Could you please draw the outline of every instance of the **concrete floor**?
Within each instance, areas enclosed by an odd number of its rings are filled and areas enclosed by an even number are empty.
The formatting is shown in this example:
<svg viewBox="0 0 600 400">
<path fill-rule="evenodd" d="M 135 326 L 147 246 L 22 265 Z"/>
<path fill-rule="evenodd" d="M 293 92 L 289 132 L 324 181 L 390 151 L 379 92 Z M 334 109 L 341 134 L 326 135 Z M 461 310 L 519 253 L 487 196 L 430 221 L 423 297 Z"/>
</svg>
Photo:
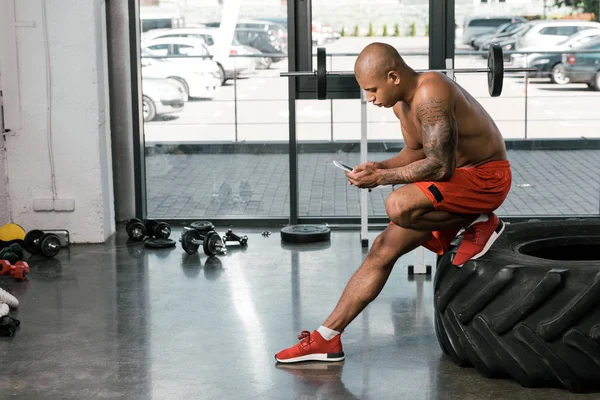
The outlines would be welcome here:
<svg viewBox="0 0 600 400">
<path fill-rule="evenodd" d="M 561 389 L 524 389 L 511 380 L 487 380 L 474 370 L 456 367 L 440 350 L 433 327 L 432 282 L 421 277 L 412 281 L 407 278 L 407 266 L 415 261 L 414 252 L 400 259 L 381 295 L 350 325 L 343 337 L 346 359 L 343 363 L 276 366 L 274 353 L 296 343 L 298 332 L 317 328 L 333 308 L 350 276 L 365 256 L 356 231 L 333 231 L 331 242 L 324 245 L 282 245 L 278 231 L 265 238 L 256 230 L 238 230 L 249 237 L 247 250 L 230 247 L 229 254 L 208 260 L 204 253 L 188 256 L 178 247 L 164 250 L 146 249 L 141 244 L 127 245 L 122 226 L 116 238 L 104 245 L 73 245 L 53 260 L 30 260 L 31 272 L 26 282 L 17 282 L 9 277 L 0 277 L 0 286 L 16 295 L 21 307 L 10 315 L 21 320 L 21 327 L 14 338 L 0 338 L 0 399 L 337 399 L 559 399 L 598 398 L 598 394 L 574 395 Z M 427 252 L 427 263 L 433 263 L 433 254 Z M 227 227 L 216 227 L 222 235 Z M 370 232 L 371 241 L 378 232 Z"/>
</svg>

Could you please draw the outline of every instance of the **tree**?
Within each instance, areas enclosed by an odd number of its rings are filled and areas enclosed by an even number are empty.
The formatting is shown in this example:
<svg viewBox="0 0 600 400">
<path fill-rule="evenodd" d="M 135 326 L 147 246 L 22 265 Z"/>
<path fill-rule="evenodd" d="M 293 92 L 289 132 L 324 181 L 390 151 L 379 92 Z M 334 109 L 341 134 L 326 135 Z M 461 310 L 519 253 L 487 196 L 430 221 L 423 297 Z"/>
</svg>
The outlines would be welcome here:
<svg viewBox="0 0 600 400">
<path fill-rule="evenodd" d="M 559 7 L 564 6 L 582 9 L 583 12 L 594 13 L 595 15 L 595 19 L 599 21 L 600 7 L 600 0 L 555 0 L 555 5 Z"/>
</svg>

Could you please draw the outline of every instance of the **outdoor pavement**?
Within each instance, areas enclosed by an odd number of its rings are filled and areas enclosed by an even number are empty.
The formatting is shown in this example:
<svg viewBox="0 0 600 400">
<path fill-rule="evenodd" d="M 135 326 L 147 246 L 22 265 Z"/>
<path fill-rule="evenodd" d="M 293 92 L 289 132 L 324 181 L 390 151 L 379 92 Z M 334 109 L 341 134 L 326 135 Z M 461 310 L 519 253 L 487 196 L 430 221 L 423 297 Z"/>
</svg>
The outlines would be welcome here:
<svg viewBox="0 0 600 400">
<path fill-rule="evenodd" d="M 155 218 L 235 218 L 289 217 L 289 154 L 176 154 L 172 151 L 168 154 L 153 154 L 146 157 L 146 171 L 148 216 Z M 587 215 L 600 213 L 600 188 L 598 174 L 600 163 L 600 150 L 565 150 L 543 151 L 508 150 L 513 172 L 513 186 L 505 202 L 497 211 L 500 216 L 545 215 Z M 359 163 L 359 153 L 303 153 L 298 155 L 299 203 L 299 215 L 303 217 L 342 216 L 359 216 L 359 189 L 349 185 L 342 171 L 332 165 L 334 159 L 353 166 Z M 369 195 L 369 216 L 385 216 L 385 200 L 392 187 L 375 188 Z M 376 161 L 392 157 L 395 153 L 374 153 L 369 153 L 369 160 Z"/>
</svg>

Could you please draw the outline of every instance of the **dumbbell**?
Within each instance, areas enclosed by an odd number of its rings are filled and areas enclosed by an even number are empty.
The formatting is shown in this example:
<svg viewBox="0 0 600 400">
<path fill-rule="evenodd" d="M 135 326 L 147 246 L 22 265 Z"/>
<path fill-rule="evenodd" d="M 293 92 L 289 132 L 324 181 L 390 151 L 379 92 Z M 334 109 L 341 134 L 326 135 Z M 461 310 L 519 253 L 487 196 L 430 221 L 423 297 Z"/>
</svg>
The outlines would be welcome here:
<svg viewBox="0 0 600 400">
<path fill-rule="evenodd" d="M 241 246 L 245 246 L 247 245 L 248 237 L 245 235 L 240 237 L 232 232 L 232 229 L 229 229 L 226 233 L 223 239 L 225 243 L 229 242 L 234 241 L 238 242 Z"/>
<path fill-rule="evenodd" d="M 126 226 L 126 231 L 130 239 L 135 240 L 143 240 L 146 236 L 146 227 L 142 220 L 134 218 L 129 220 Z"/>
<path fill-rule="evenodd" d="M 147 237 L 151 237 L 159 239 L 168 239 L 171 233 L 171 228 L 167 223 L 154 220 L 146 220 L 145 222 L 137 218 L 133 218 L 126 224 L 126 230 L 130 239 L 137 240 L 142 240 Z"/>
<path fill-rule="evenodd" d="M 197 229 L 186 227 L 182 232 L 180 240 L 183 249 L 190 255 L 196 253 L 202 243 L 204 252 L 208 256 L 214 256 L 218 254 L 224 254 L 226 250 L 226 245 L 216 231 L 212 230 L 204 235 Z"/>
<path fill-rule="evenodd" d="M 60 251 L 61 247 L 60 238 L 55 233 L 46 233 L 40 230 L 33 230 L 28 232 L 24 240 L 24 248 L 31 254 L 41 254 L 49 258 L 55 257 Z"/>
<path fill-rule="evenodd" d="M 154 220 L 146 220 L 145 227 L 146 225 L 146 232 L 147 236 L 159 239 L 168 239 L 171 234 L 171 227 L 167 223 Z"/>
<path fill-rule="evenodd" d="M 23 250 L 21 246 L 17 243 L 10 244 L 11 245 L 0 250 L 0 260 L 6 260 L 10 262 L 10 264 L 15 264 L 19 261 L 23 259 Z"/>
<path fill-rule="evenodd" d="M 17 280 L 24 280 L 26 276 L 30 270 L 28 263 L 23 261 L 18 261 L 15 265 L 11 265 L 8 260 L 0 260 L 0 275 L 8 275 L 13 276 Z"/>
</svg>

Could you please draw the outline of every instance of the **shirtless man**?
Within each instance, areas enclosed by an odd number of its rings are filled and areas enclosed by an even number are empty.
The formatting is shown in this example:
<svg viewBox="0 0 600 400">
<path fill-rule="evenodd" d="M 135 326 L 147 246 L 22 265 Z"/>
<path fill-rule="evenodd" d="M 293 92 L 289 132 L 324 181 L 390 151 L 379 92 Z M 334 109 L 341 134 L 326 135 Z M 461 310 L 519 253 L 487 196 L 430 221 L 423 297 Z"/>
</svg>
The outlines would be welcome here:
<svg viewBox="0 0 600 400">
<path fill-rule="evenodd" d="M 336 307 L 321 327 L 311 333 L 303 330 L 297 344 L 276 354 L 276 361 L 284 363 L 307 361 L 340 361 L 345 359 L 340 334 L 381 291 L 399 257 L 420 246 L 442 255 L 462 228 L 462 239 L 452 263 L 459 267 L 469 260 L 482 257 L 504 229 L 504 225 L 493 212 L 503 203 L 511 187 L 512 176 L 503 138 L 493 120 L 479 103 L 466 91 L 445 75 L 437 72 L 417 73 L 408 66 L 393 47 L 382 43 L 372 43 L 363 49 L 356 61 L 354 70 L 357 81 L 372 103 L 380 107 L 391 108 L 400 120 L 405 146 L 399 154 L 382 162 L 369 162 L 356 166 L 353 171 L 346 174 L 350 183 L 360 188 L 371 188 L 381 185 L 403 185 L 391 193 L 386 200 L 386 211 L 391 221 L 385 231 L 376 238 L 368 255 L 348 283 Z"/>
</svg>

